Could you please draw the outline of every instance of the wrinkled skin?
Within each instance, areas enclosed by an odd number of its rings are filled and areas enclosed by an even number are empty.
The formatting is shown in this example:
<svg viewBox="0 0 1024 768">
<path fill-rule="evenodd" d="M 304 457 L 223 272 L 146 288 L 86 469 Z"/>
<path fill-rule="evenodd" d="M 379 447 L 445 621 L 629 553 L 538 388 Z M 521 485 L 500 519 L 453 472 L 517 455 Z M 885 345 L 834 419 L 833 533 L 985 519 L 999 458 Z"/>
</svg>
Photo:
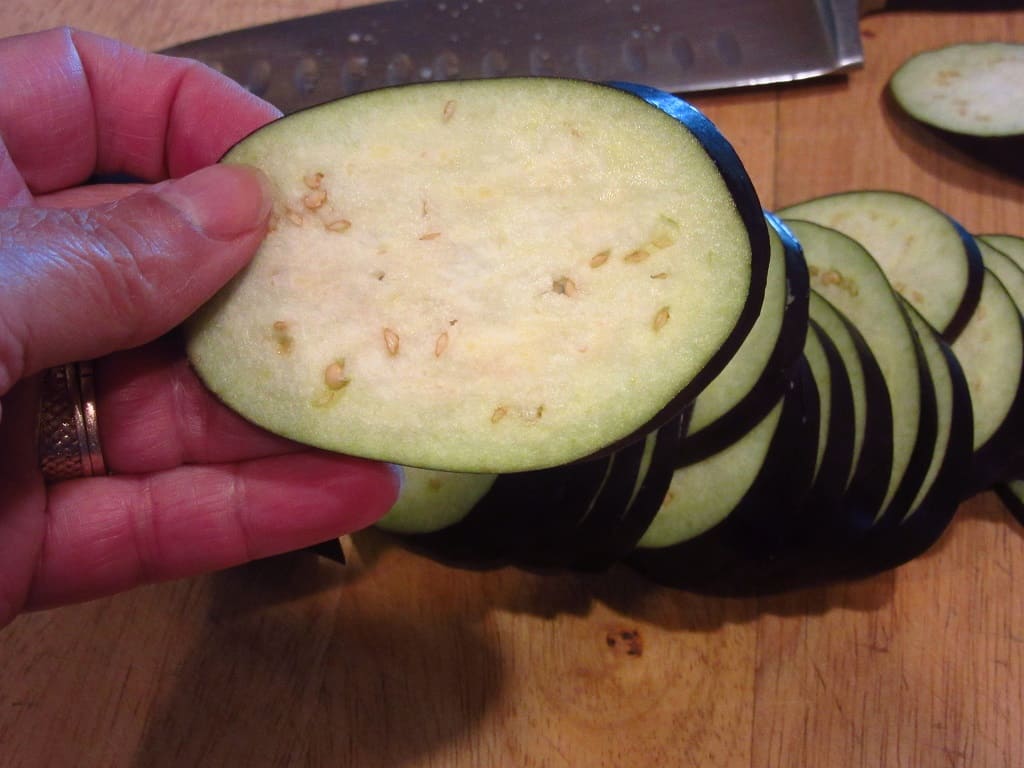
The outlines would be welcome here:
<svg viewBox="0 0 1024 768">
<path fill-rule="evenodd" d="M 261 176 L 248 169 L 212 165 L 235 141 L 278 115 L 275 110 L 202 65 L 143 53 L 102 37 L 69 30 L 55 31 L 0 40 L 0 250 L 0 627 L 23 611 L 94 598 L 153 581 L 183 577 L 310 545 L 368 525 L 387 511 L 397 494 L 397 475 L 392 467 L 313 451 L 258 430 L 218 404 L 191 373 L 173 329 L 247 263 L 264 234 L 270 206 Z M 43 485 L 35 449 L 38 373 L 51 365 L 95 358 L 100 437 L 110 475 Z M 91 178 L 121 173 L 144 181 L 135 185 L 85 185 Z"/>
</svg>

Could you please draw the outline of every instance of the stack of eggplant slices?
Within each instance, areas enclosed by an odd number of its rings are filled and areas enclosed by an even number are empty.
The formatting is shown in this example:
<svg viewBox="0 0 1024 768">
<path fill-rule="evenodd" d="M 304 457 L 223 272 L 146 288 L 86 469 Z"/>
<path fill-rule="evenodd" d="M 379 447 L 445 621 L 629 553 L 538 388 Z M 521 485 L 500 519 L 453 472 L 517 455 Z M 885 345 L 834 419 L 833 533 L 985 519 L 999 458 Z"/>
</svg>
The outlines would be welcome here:
<svg viewBox="0 0 1024 768">
<path fill-rule="evenodd" d="M 922 554 L 945 532 L 962 499 L 995 486 L 1011 496 L 1021 459 L 1024 278 L 1024 239 L 1006 234 L 971 235 L 947 213 L 915 197 L 888 191 L 848 191 L 766 213 L 734 149 L 702 114 L 675 96 L 630 83 L 596 84 L 552 77 L 402 85 L 359 94 L 284 117 L 241 141 L 223 160 L 262 168 L 278 194 L 267 236 L 252 264 L 186 324 L 188 352 L 197 374 L 222 401 L 259 426 L 309 445 L 405 466 L 405 482 L 397 505 L 378 525 L 421 553 L 458 567 L 601 570 L 623 563 L 661 584 L 712 594 L 755 594 L 874 574 Z"/>
</svg>

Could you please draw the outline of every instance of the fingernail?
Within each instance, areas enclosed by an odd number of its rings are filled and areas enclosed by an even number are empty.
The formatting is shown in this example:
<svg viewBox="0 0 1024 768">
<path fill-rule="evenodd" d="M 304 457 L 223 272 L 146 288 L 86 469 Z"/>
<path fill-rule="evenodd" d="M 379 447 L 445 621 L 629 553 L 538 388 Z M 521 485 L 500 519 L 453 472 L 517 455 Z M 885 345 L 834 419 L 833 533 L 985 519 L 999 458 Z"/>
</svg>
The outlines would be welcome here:
<svg viewBox="0 0 1024 768">
<path fill-rule="evenodd" d="M 387 464 L 388 467 L 396 479 L 397 483 L 397 496 L 400 496 L 405 484 L 405 469 L 402 465 L 394 464 Z"/>
<path fill-rule="evenodd" d="M 230 240 L 253 231 L 264 224 L 269 214 L 272 202 L 269 179 L 255 169 L 242 165 L 219 164 L 202 169 L 182 178 L 160 184 L 154 190 L 161 198 L 176 208 L 197 228 L 213 239 Z"/>
</svg>

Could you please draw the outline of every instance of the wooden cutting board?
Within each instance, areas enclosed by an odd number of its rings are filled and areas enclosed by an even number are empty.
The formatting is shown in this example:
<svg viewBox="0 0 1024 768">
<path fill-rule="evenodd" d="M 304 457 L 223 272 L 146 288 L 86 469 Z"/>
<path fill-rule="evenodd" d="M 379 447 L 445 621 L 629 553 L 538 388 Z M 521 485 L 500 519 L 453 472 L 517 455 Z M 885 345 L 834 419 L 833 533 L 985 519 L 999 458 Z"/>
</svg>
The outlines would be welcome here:
<svg viewBox="0 0 1024 768">
<path fill-rule="evenodd" d="M 509 570 L 464 573 L 408 554 L 381 536 L 365 535 L 349 545 L 355 564 L 342 569 L 305 555 L 285 558 L 55 611 L 24 616 L 0 634 L 0 764 L 7 766 L 646 766 L 1019 766 L 1024 750 L 1024 534 L 993 495 L 984 493 L 964 504 L 952 529 L 934 550 L 906 567 L 870 580 L 764 599 L 709 599 L 649 586 L 623 569 L 599 576 L 540 576 Z M 863 21 L 867 66 L 847 79 L 695 98 L 735 145 L 769 208 L 848 188 L 889 188 L 917 194 L 949 211 L 973 231 L 1024 233 L 1024 187 L 937 145 L 885 111 L 881 93 L 891 71 L 914 51 L 957 40 L 1024 39 L 1024 12 L 981 14 L 883 14 Z M 0 7 L 0 32 L 10 35 L 69 23 L 153 49 L 235 27 L 356 3 L 204 0 L 120 2 L 6 0 Z"/>
</svg>

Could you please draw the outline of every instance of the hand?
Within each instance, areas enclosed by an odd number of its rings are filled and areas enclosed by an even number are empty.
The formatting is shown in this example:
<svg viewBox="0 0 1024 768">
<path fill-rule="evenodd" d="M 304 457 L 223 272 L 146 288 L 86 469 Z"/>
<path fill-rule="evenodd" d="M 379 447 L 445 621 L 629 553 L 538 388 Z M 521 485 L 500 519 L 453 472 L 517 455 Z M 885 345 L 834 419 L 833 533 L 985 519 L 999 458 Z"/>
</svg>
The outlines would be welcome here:
<svg viewBox="0 0 1024 768">
<path fill-rule="evenodd" d="M 397 494 L 397 473 L 385 465 L 311 451 L 258 430 L 221 406 L 193 376 L 172 330 L 247 262 L 264 234 L 270 206 L 260 176 L 250 169 L 212 165 L 237 139 L 277 116 L 275 110 L 209 69 L 193 63 L 143 53 L 108 39 L 74 31 L 59 30 L 0 41 L 0 263 L 0 627 L 23 611 L 93 598 L 152 581 L 183 577 L 306 546 L 363 527 L 387 511 Z M 53 365 L 95 358 L 99 433 L 109 475 L 45 484 L 40 471 L 35 442 L 39 372 Z M 95 175 L 117 173 L 146 181 L 138 185 L 82 185 Z"/>
</svg>

